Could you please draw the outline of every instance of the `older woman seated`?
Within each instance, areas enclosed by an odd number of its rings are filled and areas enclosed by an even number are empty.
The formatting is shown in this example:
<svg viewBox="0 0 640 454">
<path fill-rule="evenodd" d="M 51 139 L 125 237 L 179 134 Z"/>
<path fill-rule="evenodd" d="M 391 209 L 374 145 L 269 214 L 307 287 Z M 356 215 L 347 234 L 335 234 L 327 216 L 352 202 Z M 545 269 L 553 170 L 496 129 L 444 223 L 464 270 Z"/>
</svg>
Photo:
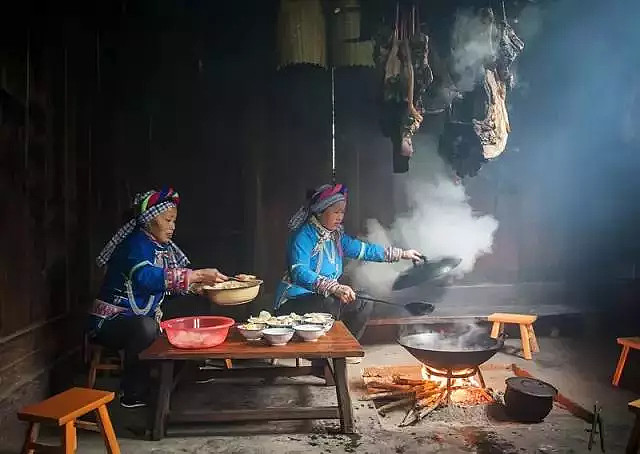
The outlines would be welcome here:
<svg viewBox="0 0 640 454">
<path fill-rule="evenodd" d="M 380 262 L 394 262 L 403 259 L 418 259 L 422 256 L 416 251 L 370 244 L 354 238 L 344 233 L 342 224 L 346 209 L 347 197 L 347 189 L 343 184 L 325 185 L 307 193 L 307 202 L 290 220 L 289 227 L 292 232 L 287 249 L 287 271 L 277 289 L 274 307 L 278 314 L 316 312 L 327 312 L 342 320 L 356 338 L 360 338 L 364 331 L 371 311 L 371 305 L 363 301 L 358 301 L 352 288 L 337 281 L 343 274 L 343 257 L 360 260 Z"/>
<path fill-rule="evenodd" d="M 91 308 L 89 320 L 89 334 L 93 342 L 118 350 L 123 349 L 125 353 L 121 405 L 128 408 L 144 406 L 148 382 L 148 370 L 145 363 L 138 359 L 138 354 L 149 346 L 157 336 L 162 315 L 160 308 L 165 296 L 187 293 L 197 285 L 214 284 L 229 279 L 216 269 L 206 269 L 192 270 L 188 268 L 189 260 L 172 240 L 175 229 L 178 207 L 180 200 L 178 193 L 172 189 L 157 191 L 153 190 L 136 196 L 134 204 L 135 217 L 122 227 L 106 245 L 96 260 L 99 267 L 108 265 L 101 289 Z"/>
</svg>

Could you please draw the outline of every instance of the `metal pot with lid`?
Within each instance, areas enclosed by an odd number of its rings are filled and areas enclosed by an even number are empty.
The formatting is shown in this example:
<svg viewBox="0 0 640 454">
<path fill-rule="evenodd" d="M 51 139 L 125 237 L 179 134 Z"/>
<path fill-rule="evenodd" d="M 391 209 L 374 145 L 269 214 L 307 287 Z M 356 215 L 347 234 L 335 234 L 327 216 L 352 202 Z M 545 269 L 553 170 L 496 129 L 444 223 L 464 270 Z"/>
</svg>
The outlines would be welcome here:
<svg viewBox="0 0 640 454">
<path fill-rule="evenodd" d="M 525 377 L 512 377 L 505 380 L 506 388 L 504 399 L 507 413 L 511 418 L 521 422 L 540 422 L 548 415 L 552 408 L 555 399 L 558 393 L 557 389 L 548 383 L 537 379 Z"/>
<path fill-rule="evenodd" d="M 462 260 L 456 257 L 446 257 L 436 260 L 429 260 L 423 256 L 421 261 L 415 261 L 413 267 L 406 270 L 397 277 L 393 284 L 392 288 L 394 291 L 401 290 L 416 286 L 428 281 L 433 281 L 449 275 L 460 264 Z"/>
</svg>

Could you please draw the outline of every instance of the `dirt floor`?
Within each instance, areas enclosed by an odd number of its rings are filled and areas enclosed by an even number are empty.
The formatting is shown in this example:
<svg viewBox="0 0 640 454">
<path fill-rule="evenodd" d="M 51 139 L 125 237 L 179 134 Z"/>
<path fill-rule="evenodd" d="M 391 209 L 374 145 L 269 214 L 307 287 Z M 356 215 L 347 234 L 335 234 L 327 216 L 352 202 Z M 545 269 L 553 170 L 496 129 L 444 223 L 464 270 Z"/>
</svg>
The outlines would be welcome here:
<svg viewBox="0 0 640 454">
<path fill-rule="evenodd" d="M 338 421 L 278 422 L 262 424 L 240 424 L 207 426 L 170 427 L 168 437 L 158 442 L 145 441 L 144 429 L 148 415 L 146 409 L 126 410 L 114 403 L 109 408 L 123 453 L 282 453 L 341 453 L 346 452 L 377 453 L 587 453 L 588 424 L 556 406 L 544 422 L 537 424 L 522 424 L 511 422 L 497 408 L 483 407 L 467 410 L 452 408 L 439 410 L 414 426 L 401 428 L 397 424 L 401 414 L 396 412 L 381 418 L 372 403 L 359 401 L 362 368 L 370 366 L 417 364 L 416 360 L 397 344 L 367 345 L 365 358 L 361 364 L 349 366 L 357 434 L 349 436 L 338 435 Z M 606 450 L 610 453 L 623 453 L 633 420 L 626 404 L 639 396 L 640 353 L 631 354 L 620 388 L 613 388 L 610 383 L 619 350 L 614 337 L 594 334 L 586 330 L 580 337 L 559 337 L 557 331 L 551 336 L 539 338 L 541 352 L 531 361 L 520 359 L 518 351 L 519 339 L 509 339 L 507 350 L 496 355 L 489 363 L 497 365 L 516 363 L 538 378 L 550 382 L 571 400 L 591 410 L 597 400 L 603 407 Z M 271 385 L 256 381 L 246 383 L 222 384 L 218 382 L 188 383 L 180 387 L 176 395 L 175 405 L 192 407 L 223 408 L 250 406 L 332 405 L 336 402 L 334 388 L 324 386 L 320 379 L 311 378 L 280 379 Z M 79 435 L 78 453 L 96 453 L 105 451 L 99 434 L 82 431 Z M 506 370 L 492 369 L 484 372 L 488 387 L 503 391 L 505 378 L 510 375 Z M 98 386 L 115 389 L 118 379 L 106 377 L 100 380 Z M 0 448 L 0 452 L 18 452 L 20 434 L 16 434 L 16 445 Z M 47 441 L 55 441 L 55 434 L 46 430 L 42 436 Z M 600 451 L 597 444 L 592 452 Z"/>
</svg>

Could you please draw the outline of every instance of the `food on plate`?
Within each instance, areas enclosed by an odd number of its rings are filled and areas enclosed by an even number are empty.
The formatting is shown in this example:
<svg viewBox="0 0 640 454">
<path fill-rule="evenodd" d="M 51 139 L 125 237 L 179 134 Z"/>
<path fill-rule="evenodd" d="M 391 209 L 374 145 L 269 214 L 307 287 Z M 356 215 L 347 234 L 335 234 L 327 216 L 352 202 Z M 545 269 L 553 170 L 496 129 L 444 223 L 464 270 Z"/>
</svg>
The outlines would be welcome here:
<svg viewBox="0 0 640 454">
<path fill-rule="evenodd" d="M 251 282 L 225 281 L 227 282 L 218 283 L 213 286 L 210 287 L 210 289 L 218 290 L 222 290 L 244 288 L 250 287 L 253 283 Z"/>
<path fill-rule="evenodd" d="M 333 318 L 320 314 L 317 313 L 313 314 L 306 314 L 303 320 L 305 323 L 318 324 L 322 325 L 323 324 L 331 320 Z"/>
<path fill-rule="evenodd" d="M 309 324 L 314 324 L 325 325 L 329 322 L 333 321 L 331 314 L 325 313 L 312 313 L 300 315 L 293 312 L 287 315 L 275 316 L 266 311 L 261 311 L 257 317 L 255 316 L 249 317 L 248 323 L 266 324 L 272 327 L 291 327 L 302 323 Z"/>
<path fill-rule="evenodd" d="M 251 323 L 260 323 L 264 324 L 265 323 L 272 318 L 272 315 L 267 311 L 261 311 L 257 317 L 249 317 L 248 322 Z"/>
<path fill-rule="evenodd" d="M 259 330 L 264 329 L 264 324 L 251 323 L 248 323 L 241 325 L 242 329 L 249 330 Z"/>
<path fill-rule="evenodd" d="M 258 278 L 254 275 L 244 274 L 239 274 L 234 277 L 242 281 L 252 281 L 257 279 Z"/>
</svg>

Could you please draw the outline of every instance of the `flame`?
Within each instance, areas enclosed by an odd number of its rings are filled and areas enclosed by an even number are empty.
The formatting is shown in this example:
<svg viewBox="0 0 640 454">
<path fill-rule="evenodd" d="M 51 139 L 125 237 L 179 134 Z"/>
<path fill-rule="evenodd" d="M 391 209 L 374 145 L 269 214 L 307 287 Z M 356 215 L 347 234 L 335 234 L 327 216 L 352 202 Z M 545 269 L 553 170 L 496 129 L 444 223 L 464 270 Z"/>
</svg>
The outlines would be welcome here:
<svg viewBox="0 0 640 454">
<path fill-rule="evenodd" d="M 425 366 L 421 367 L 421 376 L 423 380 L 437 383 L 443 389 L 447 388 L 449 379 L 451 391 L 450 396 L 450 401 L 454 403 L 472 403 L 477 400 L 473 391 L 475 389 L 483 389 L 475 375 L 463 378 L 454 378 L 448 379 L 447 377 L 431 374 Z M 472 369 L 455 370 L 453 374 L 461 375 L 465 375 L 473 373 Z M 437 369 L 431 368 L 432 372 L 441 373 L 445 376 L 446 372 Z"/>
</svg>

